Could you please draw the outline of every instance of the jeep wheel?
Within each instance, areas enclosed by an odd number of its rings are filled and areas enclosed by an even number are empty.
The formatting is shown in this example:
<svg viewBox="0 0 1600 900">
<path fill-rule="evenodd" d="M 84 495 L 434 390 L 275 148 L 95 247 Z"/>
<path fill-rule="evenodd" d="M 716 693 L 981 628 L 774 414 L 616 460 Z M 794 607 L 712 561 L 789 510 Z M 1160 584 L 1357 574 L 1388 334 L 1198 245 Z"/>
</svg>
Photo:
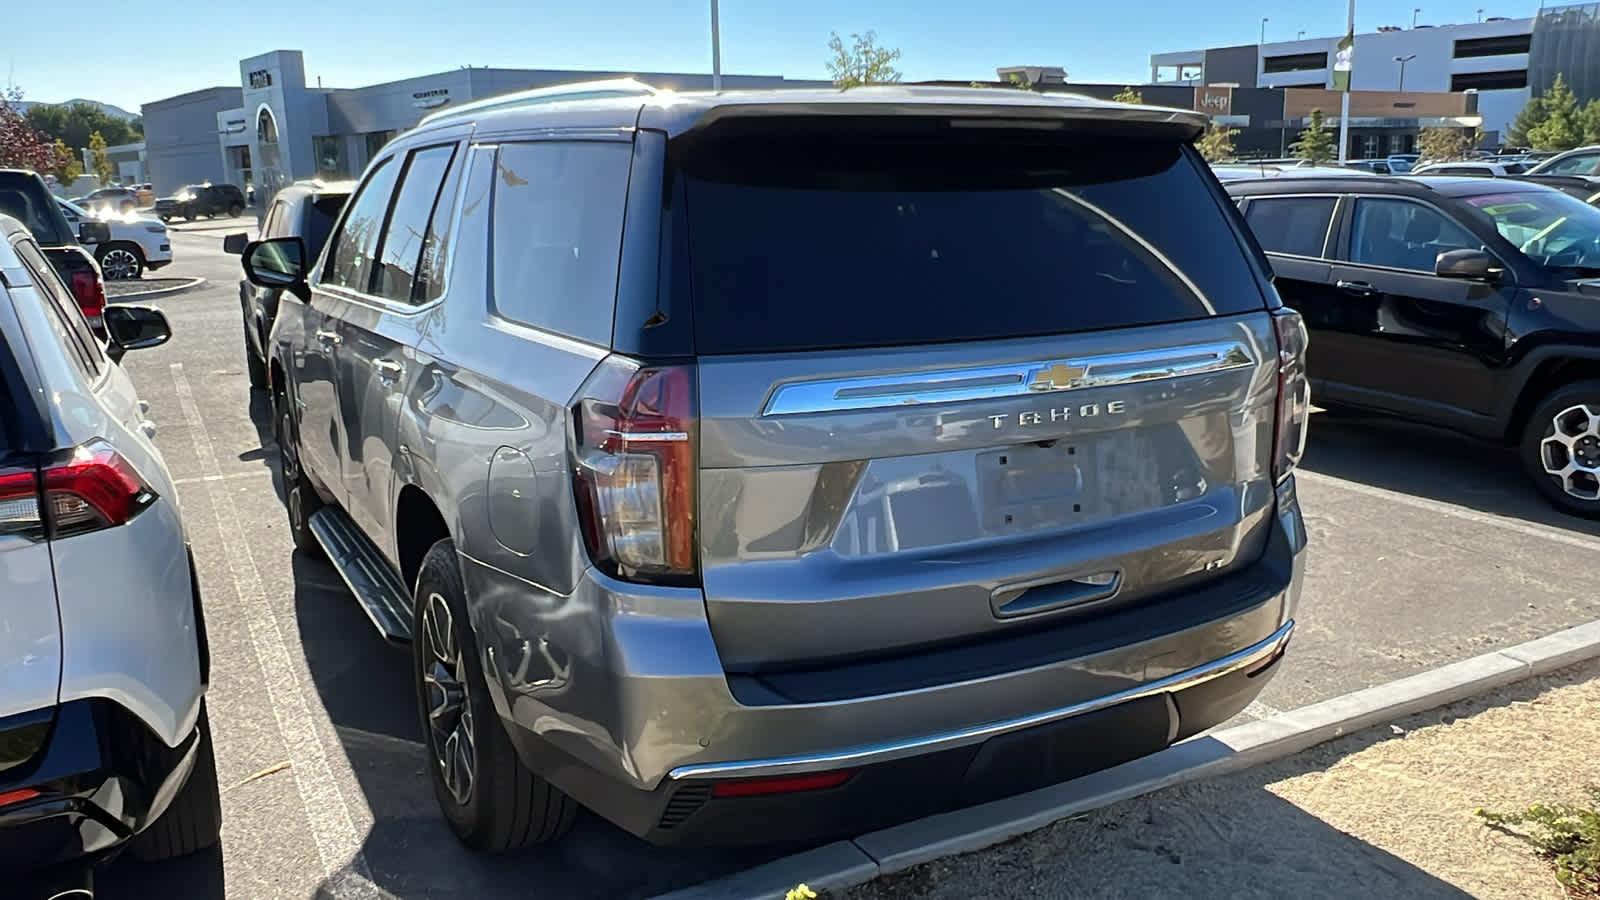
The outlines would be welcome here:
<svg viewBox="0 0 1600 900">
<path fill-rule="evenodd" d="M 186 221 L 194 221 L 198 216 L 196 209 L 193 206 L 182 208 L 182 214 Z"/>
<path fill-rule="evenodd" d="M 97 259 L 101 267 L 103 277 L 107 280 L 136 280 L 143 274 L 145 263 L 142 251 L 137 245 L 126 242 L 114 242 L 103 245 L 98 251 Z"/>
<path fill-rule="evenodd" d="M 1600 379 L 1573 382 L 1555 390 L 1536 406 L 1525 427 L 1520 452 L 1524 465 L 1542 494 L 1554 505 L 1568 513 L 1589 518 L 1600 518 Z"/>
<path fill-rule="evenodd" d="M 242 215 L 244 207 L 234 202 L 228 209 L 228 216 L 236 218 Z"/>
<path fill-rule="evenodd" d="M 163 213 L 159 215 L 159 217 L 163 223 L 170 223 L 173 217 L 173 215 L 169 213 Z"/>
<path fill-rule="evenodd" d="M 555 839 L 569 831 L 578 810 L 577 803 L 521 763 L 489 698 L 472 630 L 466 616 L 466 602 L 454 543 L 447 539 L 434 543 L 421 564 L 414 593 L 413 648 L 415 686 L 433 786 L 441 810 L 457 837 L 466 845 L 480 851 L 499 852 Z"/>
<path fill-rule="evenodd" d="M 166 860 L 188 855 L 216 844 L 220 838 L 221 820 L 220 794 L 212 739 L 206 710 L 202 704 L 197 726 L 198 734 L 193 767 L 187 780 L 161 816 L 130 841 L 127 848 L 129 855 L 138 860 L 148 862 Z"/>
<path fill-rule="evenodd" d="M 313 555 L 322 554 L 321 546 L 309 527 L 309 519 L 322 505 L 321 498 L 299 464 L 296 425 L 291 410 L 291 402 L 284 390 L 274 393 L 274 432 L 278 450 L 280 474 L 292 540 L 297 549 Z"/>
</svg>

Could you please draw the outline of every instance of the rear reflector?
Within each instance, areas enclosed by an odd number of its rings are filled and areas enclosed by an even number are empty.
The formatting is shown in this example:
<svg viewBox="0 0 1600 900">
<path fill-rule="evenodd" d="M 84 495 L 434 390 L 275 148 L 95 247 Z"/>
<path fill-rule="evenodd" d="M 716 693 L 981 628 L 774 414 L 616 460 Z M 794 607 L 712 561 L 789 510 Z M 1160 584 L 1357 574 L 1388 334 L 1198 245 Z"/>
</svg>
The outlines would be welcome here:
<svg viewBox="0 0 1600 900">
<path fill-rule="evenodd" d="M 40 792 L 32 789 L 20 789 L 4 793 L 0 793 L 0 808 L 25 802 L 40 796 Z"/>
<path fill-rule="evenodd" d="M 802 792 L 830 789 L 842 785 L 855 774 L 854 770 L 841 771 L 764 779 L 755 779 L 720 783 L 715 785 L 712 792 L 714 797 L 743 797 Z"/>
</svg>

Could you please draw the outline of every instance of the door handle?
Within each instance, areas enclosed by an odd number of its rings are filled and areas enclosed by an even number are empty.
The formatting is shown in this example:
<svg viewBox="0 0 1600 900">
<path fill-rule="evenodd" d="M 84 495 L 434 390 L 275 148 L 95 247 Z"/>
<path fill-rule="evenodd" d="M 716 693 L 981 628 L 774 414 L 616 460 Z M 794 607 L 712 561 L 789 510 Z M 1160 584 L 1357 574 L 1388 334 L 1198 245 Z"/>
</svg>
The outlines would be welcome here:
<svg viewBox="0 0 1600 900">
<path fill-rule="evenodd" d="M 315 333 L 318 340 L 325 344 L 338 346 L 337 345 L 342 344 L 342 337 L 336 332 L 318 329 Z"/>
<path fill-rule="evenodd" d="M 379 379 L 387 383 L 397 380 L 404 373 L 402 364 L 394 360 L 380 357 L 372 362 L 372 367 Z"/>
<path fill-rule="evenodd" d="M 1369 296 L 1378 292 L 1370 283 L 1353 281 L 1340 280 L 1336 282 L 1336 287 L 1349 293 L 1361 296 Z"/>
</svg>

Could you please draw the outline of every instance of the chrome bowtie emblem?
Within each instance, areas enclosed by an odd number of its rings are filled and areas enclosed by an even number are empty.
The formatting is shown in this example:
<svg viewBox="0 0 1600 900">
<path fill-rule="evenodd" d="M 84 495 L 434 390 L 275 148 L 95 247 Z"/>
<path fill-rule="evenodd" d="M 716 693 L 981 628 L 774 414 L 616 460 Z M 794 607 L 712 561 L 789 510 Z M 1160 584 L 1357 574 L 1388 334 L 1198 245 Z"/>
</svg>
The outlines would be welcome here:
<svg viewBox="0 0 1600 900">
<path fill-rule="evenodd" d="M 1033 373 L 1029 386 L 1030 390 L 1039 392 L 1071 389 L 1088 373 L 1087 367 L 1080 367 L 1058 362 L 1048 367 L 1037 370 Z"/>
</svg>

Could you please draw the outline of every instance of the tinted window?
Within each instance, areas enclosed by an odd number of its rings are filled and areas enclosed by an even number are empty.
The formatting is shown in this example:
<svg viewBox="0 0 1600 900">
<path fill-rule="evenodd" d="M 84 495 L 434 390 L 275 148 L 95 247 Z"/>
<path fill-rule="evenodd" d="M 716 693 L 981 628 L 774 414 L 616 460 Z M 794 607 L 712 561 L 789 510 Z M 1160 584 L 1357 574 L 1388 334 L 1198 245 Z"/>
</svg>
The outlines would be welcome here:
<svg viewBox="0 0 1600 900">
<path fill-rule="evenodd" d="M 305 232 L 303 236 L 309 257 L 315 259 L 320 253 L 348 195 L 318 196 L 314 201 L 305 205 L 303 214 Z"/>
<path fill-rule="evenodd" d="M 1336 199 L 1329 197 L 1296 197 L 1270 198 L 1256 197 L 1251 200 L 1246 212 L 1246 219 L 1258 241 L 1264 249 L 1273 252 L 1312 257 L 1322 257 Z"/>
<path fill-rule="evenodd" d="M 360 189 L 330 253 L 324 276 L 324 282 L 362 292 L 367 292 L 373 267 L 372 261 L 399 167 L 391 158 L 381 163 Z"/>
<path fill-rule="evenodd" d="M 36 176 L 27 172 L 0 172 L 0 213 L 17 219 L 24 225 L 40 244 L 47 246 L 67 245 L 75 242 L 75 236 L 64 229 L 64 221 L 53 207 L 54 200 Z"/>
<path fill-rule="evenodd" d="M 20 241 L 15 246 L 19 259 L 29 271 L 31 281 L 44 301 L 41 305 L 52 324 L 58 343 L 68 351 L 67 355 L 74 361 L 86 379 L 93 379 L 99 373 L 99 351 L 97 341 L 90 331 L 75 300 L 42 254 L 30 241 Z"/>
<path fill-rule="evenodd" d="M 684 159 L 696 349 L 702 353 L 796 350 L 1007 338 L 1151 324 L 1264 308 L 1250 261 L 1194 157 L 1176 144 L 1035 139 L 1034 143 L 890 141 L 856 142 L 837 138 L 776 140 L 763 137 L 722 141 Z"/>
<path fill-rule="evenodd" d="M 1460 225 L 1450 220 L 1433 208 L 1405 200 L 1361 198 L 1356 203 L 1352 227 L 1350 258 L 1355 262 L 1432 273 L 1438 253 L 1456 249 L 1482 249 L 1483 243 Z"/>
<path fill-rule="evenodd" d="M 429 224 L 414 288 L 415 302 L 422 303 L 437 299 L 444 291 L 446 274 L 452 249 L 450 245 L 456 198 L 464 166 L 457 155 L 457 161 L 453 163 L 442 187 Z"/>
<path fill-rule="evenodd" d="M 428 234 L 429 222 L 455 148 L 452 144 L 416 150 L 411 153 L 392 208 L 378 255 L 381 260 L 372 293 L 390 300 L 410 303 L 413 284 Z"/>
<path fill-rule="evenodd" d="M 1560 161 L 1542 170 L 1545 174 L 1584 175 L 1590 175 L 1595 174 L 1597 166 L 1600 161 L 1600 154 L 1580 154 Z"/>
<path fill-rule="evenodd" d="M 492 279 L 495 310 L 506 318 L 596 343 L 610 344 L 624 208 L 632 146 L 618 142 L 550 142 L 503 145 L 499 152 L 493 199 Z"/>
<path fill-rule="evenodd" d="M 288 205 L 285 201 L 277 201 L 273 205 L 262 227 L 262 233 L 264 237 L 275 237 L 286 236 L 289 232 L 287 225 L 286 216 Z"/>
</svg>

